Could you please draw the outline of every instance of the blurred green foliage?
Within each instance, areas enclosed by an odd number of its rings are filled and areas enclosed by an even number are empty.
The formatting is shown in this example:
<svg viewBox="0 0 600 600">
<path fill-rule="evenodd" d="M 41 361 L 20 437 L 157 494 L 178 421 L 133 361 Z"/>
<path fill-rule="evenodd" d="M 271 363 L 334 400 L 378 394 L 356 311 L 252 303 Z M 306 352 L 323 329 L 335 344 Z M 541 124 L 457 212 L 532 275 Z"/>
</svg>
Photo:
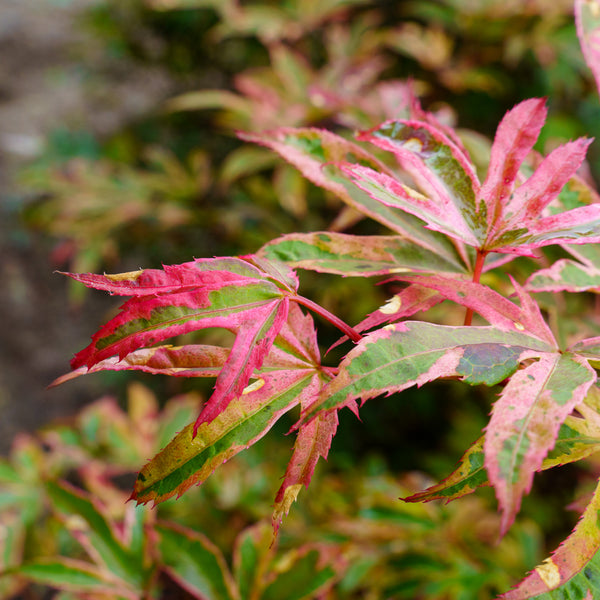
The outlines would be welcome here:
<svg viewBox="0 0 600 600">
<path fill-rule="evenodd" d="M 273 438 L 266 439 L 218 470 L 203 486 L 154 509 L 126 503 L 129 488 L 139 466 L 195 415 L 202 398 L 196 394 L 181 395 L 168 401 L 161 411 L 154 395 L 142 384 L 130 384 L 125 412 L 112 397 L 105 397 L 92 404 L 71 421 L 48 426 L 33 436 L 21 435 L 15 440 L 10 457 L 0 462 L 0 491 L 1 563 L 0 589 L 4 598 L 27 594 L 33 598 L 45 585 L 66 590 L 71 598 L 158 597 L 169 592 L 202 599 L 237 598 L 236 587 L 248 598 L 315 598 L 325 591 L 327 598 L 488 598 L 506 588 L 542 558 L 541 533 L 533 520 L 523 519 L 499 544 L 496 540 L 498 517 L 489 498 L 474 497 L 446 506 L 437 503 L 408 505 L 397 500 L 428 486 L 428 480 L 418 472 L 395 478 L 378 457 L 360 461 L 352 470 L 321 472 L 285 525 L 275 546 L 271 525 L 266 521 L 279 471 L 286 462 L 288 450 Z"/>
</svg>

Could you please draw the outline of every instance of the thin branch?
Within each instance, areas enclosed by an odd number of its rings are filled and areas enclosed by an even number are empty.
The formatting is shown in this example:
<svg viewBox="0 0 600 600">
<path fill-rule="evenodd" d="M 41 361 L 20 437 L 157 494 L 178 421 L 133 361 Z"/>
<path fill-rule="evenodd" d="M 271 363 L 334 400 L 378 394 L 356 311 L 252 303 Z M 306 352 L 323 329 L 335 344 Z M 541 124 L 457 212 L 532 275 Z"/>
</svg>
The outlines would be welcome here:
<svg viewBox="0 0 600 600">
<path fill-rule="evenodd" d="M 290 299 L 295 301 L 299 304 L 304 306 L 309 309 L 318 314 L 338 328 L 352 340 L 356 343 L 360 341 L 363 336 L 361 335 L 348 325 L 342 320 L 311 300 L 299 295 L 290 295 Z"/>
</svg>

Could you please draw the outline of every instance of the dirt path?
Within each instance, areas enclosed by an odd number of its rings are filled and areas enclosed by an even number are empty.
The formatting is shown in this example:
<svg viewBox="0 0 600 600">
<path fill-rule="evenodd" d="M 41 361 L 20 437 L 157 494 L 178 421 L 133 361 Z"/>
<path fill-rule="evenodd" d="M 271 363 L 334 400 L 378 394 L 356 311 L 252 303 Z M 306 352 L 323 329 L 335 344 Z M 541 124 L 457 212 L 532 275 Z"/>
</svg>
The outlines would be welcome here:
<svg viewBox="0 0 600 600">
<path fill-rule="evenodd" d="M 91 298 L 77 315 L 67 307 L 66 281 L 54 273 L 48 259 L 51 243 L 22 229 L 17 214 L 27 196 L 13 180 L 19 166 L 43 152 L 45 136 L 58 127 L 81 129 L 101 136 L 110 134 L 128 121 L 156 107 L 173 86 L 163 72 L 109 58 L 92 33 L 81 26 L 81 13 L 100 0 L 0 0 L 0 357 L 0 453 L 6 453 L 17 431 L 34 429 L 49 420 L 74 413 L 78 406 L 101 395 L 98 380 L 91 377 L 48 391 L 44 386 L 67 370 L 70 356 L 85 345 L 98 322 L 98 312 L 107 306 L 104 298 Z"/>
</svg>

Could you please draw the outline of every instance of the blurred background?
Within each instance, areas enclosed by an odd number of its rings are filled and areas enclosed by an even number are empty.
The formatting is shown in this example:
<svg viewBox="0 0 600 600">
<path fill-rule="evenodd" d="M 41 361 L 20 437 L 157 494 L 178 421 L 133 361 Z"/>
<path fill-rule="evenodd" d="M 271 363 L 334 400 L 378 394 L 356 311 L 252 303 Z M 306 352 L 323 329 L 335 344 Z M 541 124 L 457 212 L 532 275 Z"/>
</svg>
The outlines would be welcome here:
<svg viewBox="0 0 600 600">
<path fill-rule="evenodd" d="M 461 130 L 482 169 L 497 124 L 507 110 L 525 97 L 548 96 L 549 118 L 536 148 L 544 153 L 568 139 L 600 134 L 600 104 L 576 36 L 570 0 L 423 0 L 419 1 L 317 0 L 0 0 L 0 315 L 0 453 L 8 456 L 22 432 L 32 433 L 55 421 L 82 428 L 80 409 L 109 394 L 123 411 L 132 394 L 149 394 L 161 409 L 171 396 L 208 393 L 205 384 L 126 373 L 91 375 L 47 391 L 46 386 L 69 369 L 69 360 L 119 305 L 112 297 L 80 288 L 55 271 L 122 272 L 205 257 L 250 253 L 281 233 L 351 228 L 358 233 L 379 233 L 376 224 L 356 221 L 335 198 L 311 185 L 272 152 L 239 141 L 236 131 L 259 131 L 280 126 L 317 126 L 348 136 L 393 116 L 408 85 L 424 107 Z M 519 555 L 493 547 L 494 502 L 491 493 L 442 514 L 429 507 L 417 520 L 449 524 L 438 556 L 427 554 L 428 533 L 417 533 L 418 551 L 396 530 L 395 542 L 372 528 L 382 514 L 396 523 L 412 520 L 397 507 L 397 497 L 447 475 L 487 421 L 490 394 L 448 382 L 405 393 L 402 400 L 371 402 L 361 411 L 362 423 L 345 410 L 329 461 L 296 518 L 318 523 L 331 539 L 348 538 L 381 552 L 361 565 L 365 574 L 380 568 L 381 589 L 373 590 L 356 574 L 339 597 L 382 598 L 389 594 L 417 594 L 419 576 L 406 588 L 389 574 L 403 567 L 456 577 L 474 598 L 486 598 L 534 566 L 572 527 L 577 514 L 564 512 L 580 477 L 573 469 L 538 483 L 514 532 Z M 247 458 L 261 476 L 232 492 L 222 478 L 204 493 L 214 505 L 225 507 L 219 522 L 237 531 L 257 517 L 257 505 L 267 512 L 292 441 L 272 434 L 282 464 L 265 466 L 261 457 L 274 455 L 263 444 Z M 384 290 L 367 281 L 301 274 L 302 292 L 352 324 L 385 301 Z M 472 510 L 481 515 L 480 526 L 467 541 L 452 537 Z M 441 584 L 426 597 L 458 597 L 450 584 Z M 591 175 L 599 174 L 600 154 L 595 143 L 589 154 Z M 383 489 L 384 506 L 369 508 L 376 489 Z M 335 340 L 335 332 L 322 327 L 323 349 Z M 343 514 L 334 525 L 325 521 L 336 505 Z M 303 527 L 292 521 L 288 535 L 302 537 Z M 245 486 L 262 497 L 258 504 L 240 489 Z M 351 520 L 360 509 L 369 526 Z M 458 545 L 464 554 L 448 555 Z"/>
</svg>

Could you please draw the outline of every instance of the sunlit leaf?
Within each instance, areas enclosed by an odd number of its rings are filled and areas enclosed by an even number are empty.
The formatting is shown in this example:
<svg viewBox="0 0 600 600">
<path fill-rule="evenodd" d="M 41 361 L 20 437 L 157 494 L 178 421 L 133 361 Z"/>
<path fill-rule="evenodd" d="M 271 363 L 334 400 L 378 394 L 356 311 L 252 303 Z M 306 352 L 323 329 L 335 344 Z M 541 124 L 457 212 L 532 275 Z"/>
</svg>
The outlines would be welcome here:
<svg viewBox="0 0 600 600">
<path fill-rule="evenodd" d="M 420 322 L 404 322 L 387 326 L 365 337 L 342 361 L 338 375 L 323 390 L 318 402 L 311 406 L 308 414 L 313 415 L 319 410 L 329 410 L 346 406 L 356 410 L 356 400 L 365 401 L 385 393 L 387 395 L 443 377 L 458 377 L 471 384 L 482 383 L 493 385 L 513 374 L 521 361 L 541 351 L 551 350 L 547 343 L 518 331 L 501 331 L 493 327 L 449 327 Z"/>
<path fill-rule="evenodd" d="M 493 408 L 491 419 L 486 429 L 484 448 L 486 458 L 485 462 L 490 480 L 495 489 L 502 514 L 501 533 L 505 532 L 512 523 L 520 505 L 522 496 L 530 491 L 535 471 L 541 468 L 543 460 L 554 445 L 560 426 L 575 407 L 581 403 L 597 375 L 583 358 L 565 353 L 544 353 L 534 362 L 517 371 L 510 379 Z"/>
<path fill-rule="evenodd" d="M 449 242 L 441 236 L 423 229 L 421 220 L 401 211 L 390 208 L 372 198 L 344 179 L 337 169 L 333 169 L 332 165 L 343 163 L 355 163 L 372 168 L 378 172 L 389 173 L 389 169 L 371 154 L 356 144 L 325 130 L 305 128 L 301 129 L 281 128 L 274 131 L 260 134 L 241 134 L 242 139 L 265 145 L 278 153 L 302 172 L 304 176 L 315 184 L 333 193 L 350 206 L 420 246 L 445 257 L 456 258 L 456 251 Z"/>
</svg>

